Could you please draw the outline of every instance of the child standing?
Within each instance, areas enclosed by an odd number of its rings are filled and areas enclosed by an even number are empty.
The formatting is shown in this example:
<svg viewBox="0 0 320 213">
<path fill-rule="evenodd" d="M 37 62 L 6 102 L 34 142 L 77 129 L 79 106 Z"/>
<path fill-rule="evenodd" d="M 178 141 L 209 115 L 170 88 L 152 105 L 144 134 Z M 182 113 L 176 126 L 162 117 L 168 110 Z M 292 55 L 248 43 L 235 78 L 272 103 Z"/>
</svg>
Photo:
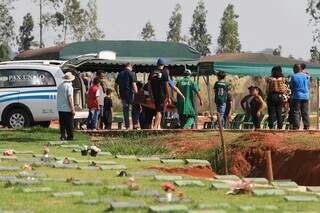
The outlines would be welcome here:
<svg viewBox="0 0 320 213">
<path fill-rule="evenodd" d="M 105 129 L 109 129 L 109 131 L 112 127 L 113 115 L 113 102 L 111 97 L 112 91 L 112 89 L 108 88 L 106 91 L 106 95 L 104 99 L 103 117 L 104 125 L 105 125 Z"/>
<path fill-rule="evenodd" d="M 229 85 L 225 80 L 226 75 L 225 72 L 221 71 L 220 70 L 217 74 L 218 81 L 216 82 L 214 86 L 215 96 L 215 103 L 217 108 L 217 112 L 220 114 L 220 118 L 222 127 L 225 127 L 226 122 L 225 119 L 225 115 L 228 97 L 229 89 Z"/>
<path fill-rule="evenodd" d="M 248 88 L 250 95 L 252 98 L 249 104 L 250 104 L 250 113 L 252 118 L 253 126 L 254 124 L 254 129 L 260 129 L 261 121 L 261 114 L 264 109 L 265 109 L 267 105 L 265 101 L 263 100 L 262 96 L 262 92 L 260 88 L 255 86 L 251 86 Z"/>
</svg>

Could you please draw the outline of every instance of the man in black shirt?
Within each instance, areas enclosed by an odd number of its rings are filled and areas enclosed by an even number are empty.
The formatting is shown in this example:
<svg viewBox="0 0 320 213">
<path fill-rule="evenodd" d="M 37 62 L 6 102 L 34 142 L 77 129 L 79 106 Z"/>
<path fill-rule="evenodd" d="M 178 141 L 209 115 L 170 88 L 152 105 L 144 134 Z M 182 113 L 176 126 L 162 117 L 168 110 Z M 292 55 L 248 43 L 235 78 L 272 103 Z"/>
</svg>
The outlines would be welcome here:
<svg viewBox="0 0 320 213">
<path fill-rule="evenodd" d="M 128 129 L 130 128 L 129 113 L 130 105 L 132 105 L 133 101 L 133 97 L 134 93 L 137 93 L 136 78 L 135 74 L 133 71 L 133 65 L 129 63 L 127 63 L 124 70 L 119 73 L 116 79 L 115 90 L 119 98 L 122 102 L 123 106 L 123 113 L 125 125 L 125 128 Z"/>
<path fill-rule="evenodd" d="M 161 129 L 161 123 L 162 113 L 164 112 L 165 108 L 165 104 L 169 103 L 170 101 L 170 97 L 169 76 L 169 72 L 165 67 L 165 63 L 164 59 L 160 58 L 159 58 L 157 62 L 157 69 L 150 73 L 149 77 L 149 81 L 151 88 L 152 93 L 155 103 L 156 116 L 155 118 L 154 129 Z"/>
</svg>

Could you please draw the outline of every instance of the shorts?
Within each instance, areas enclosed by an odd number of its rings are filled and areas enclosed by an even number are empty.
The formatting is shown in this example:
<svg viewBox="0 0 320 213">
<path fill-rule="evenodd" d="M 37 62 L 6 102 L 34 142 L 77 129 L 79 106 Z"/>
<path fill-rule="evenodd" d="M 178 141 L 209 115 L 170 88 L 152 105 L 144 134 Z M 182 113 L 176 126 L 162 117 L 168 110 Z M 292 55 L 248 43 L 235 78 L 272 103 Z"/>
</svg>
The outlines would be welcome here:
<svg viewBox="0 0 320 213">
<path fill-rule="evenodd" d="M 164 100 L 155 100 L 155 111 L 158 112 L 164 112 L 164 106 L 165 108 Z"/>
</svg>

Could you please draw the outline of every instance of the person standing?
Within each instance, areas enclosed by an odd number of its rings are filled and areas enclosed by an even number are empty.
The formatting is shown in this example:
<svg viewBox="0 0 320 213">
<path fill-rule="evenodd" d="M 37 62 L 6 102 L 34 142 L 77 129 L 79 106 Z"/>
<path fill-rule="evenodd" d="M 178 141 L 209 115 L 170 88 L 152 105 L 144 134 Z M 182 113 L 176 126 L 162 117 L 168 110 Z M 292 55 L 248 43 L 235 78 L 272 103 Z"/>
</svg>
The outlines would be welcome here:
<svg viewBox="0 0 320 213">
<path fill-rule="evenodd" d="M 217 112 L 220 114 L 220 118 L 222 127 L 225 127 L 226 122 L 225 119 L 225 115 L 227 102 L 229 90 L 229 85 L 225 80 L 226 75 L 225 72 L 221 71 L 220 70 L 217 74 L 218 81 L 216 82 L 214 86 L 215 96 L 215 103 L 217 108 Z"/>
<path fill-rule="evenodd" d="M 282 69 L 281 66 L 277 66 L 272 68 L 272 72 L 271 76 L 267 81 L 267 102 L 269 118 L 268 119 L 268 123 L 269 129 L 273 129 L 275 121 L 277 121 L 277 128 L 282 130 L 283 126 L 283 119 L 282 115 L 284 104 L 284 96 L 287 91 L 286 90 L 286 84 L 285 79 L 282 73 Z"/>
<path fill-rule="evenodd" d="M 122 102 L 123 108 L 123 115 L 125 124 L 125 128 L 128 130 L 130 128 L 130 124 L 129 115 L 130 106 L 132 106 L 134 93 L 137 93 L 136 78 L 135 74 L 133 71 L 133 66 L 131 63 L 127 63 L 125 66 L 124 70 L 119 73 L 116 79 L 115 86 L 115 90 L 118 97 Z"/>
<path fill-rule="evenodd" d="M 196 94 L 199 100 L 200 106 L 202 106 L 202 100 L 199 92 L 200 92 L 199 86 L 191 79 L 190 74 L 191 76 L 191 71 L 189 70 L 185 70 L 185 76 L 178 81 L 177 84 L 177 88 L 181 91 L 182 95 L 178 96 L 177 101 L 177 107 L 179 115 L 180 123 L 181 127 L 184 129 L 190 129 L 193 127 L 197 113 L 195 109 L 194 102 L 194 94 Z"/>
<path fill-rule="evenodd" d="M 103 129 L 103 111 L 104 97 L 106 96 L 106 92 L 108 88 L 107 85 L 107 81 L 105 73 L 101 70 L 97 71 L 97 77 L 101 78 L 100 79 L 99 90 L 100 97 L 99 95 L 99 109 L 100 109 L 98 122 L 98 126 L 96 126 L 100 129 Z"/>
<path fill-rule="evenodd" d="M 87 128 L 92 130 L 96 130 L 98 122 L 100 109 L 99 108 L 99 101 L 100 93 L 99 89 L 100 79 L 99 77 L 95 77 L 93 81 L 93 83 L 88 92 L 88 102 L 89 114 L 87 122 Z"/>
<path fill-rule="evenodd" d="M 233 101 L 234 103 L 233 98 L 230 92 L 229 92 L 227 97 L 226 108 L 225 112 L 224 119 L 226 123 L 225 124 L 225 128 L 230 128 L 230 124 L 232 117 L 232 111 Z"/>
<path fill-rule="evenodd" d="M 291 77 L 290 86 L 292 93 L 291 107 L 292 109 L 292 125 L 294 130 L 296 130 L 300 129 L 300 125 L 301 117 L 302 117 L 303 124 L 304 126 L 304 130 L 305 130 L 309 129 L 310 125 L 309 114 L 309 101 L 310 93 L 309 95 L 310 82 L 310 78 L 307 74 L 303 73 L 301 68 L 299 64 L 295 64 L 293 68 L 294 69 L 294 73 Z"/>
<path fill-rule="evenodd" d="M 74 136 L 73 134 L 74 126 L 74 118 L 75 112 L 73 96 L 73 89 L 72 82 L 75 78 L 75 76 L 70 72 L 66 72 L 63 78 L 64 81 L 58 86 L 57 91 L 57 108 L 59 116 L 60 134 L 60 138 L 62 141 L 65 140 L 73 140 Z"/>
<path fill-rule="evenodd" d="M 103 114 L 103 120 L 105 128 L 110 130 L 112 128 L 113 114 L 113 102 L 111 96 L 112 93 L 112 89 L 108 88 L 106 92 L 106 95 L 104 99 Z"/>
<path fill-rule="evenodd" d="M 164 113 L 166 104 L 170 104 L 171 100 L 170 99 L 170 95 L 169 76 L 169 72 L 165 67 L 165 61 L 162 57 L 157 60 L 157 68 L 153 71 L 150 74 L 148 80 L 150 84 L 151 89 L 153 98 L 155 103 L 155 108 L 156 114 L 153 129 L 161 129 L 161 125 L 162 115 Z"/>
</svg>

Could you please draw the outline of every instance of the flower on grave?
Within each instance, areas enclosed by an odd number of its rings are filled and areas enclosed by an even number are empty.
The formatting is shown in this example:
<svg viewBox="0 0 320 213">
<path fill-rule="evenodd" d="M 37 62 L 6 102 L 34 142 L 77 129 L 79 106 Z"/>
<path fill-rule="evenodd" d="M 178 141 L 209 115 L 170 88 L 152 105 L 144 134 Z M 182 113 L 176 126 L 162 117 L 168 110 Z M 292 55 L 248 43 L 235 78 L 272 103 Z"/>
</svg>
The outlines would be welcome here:
<svg viewBox="0 0 320 213">
<path fill-rule="evenodd" d="M 231 186 L 230 191 L 227 192 L 227 195 L 231 195 L 244 194 L 251 194 L 254 186 L 254 184 L 250 181 L 241 180 L 236 182 Z"/>
<path fill-rule="evenodd" d="M 70 164 L 71 162 L 69 158 L 65 157 L 63 161 L 63 164 Z"/>
<path fill-rule="evenodd" d="M 32 171 L 33 167 L 32 169 L 32 165 L 28 164 L 25 164 L 23 167 L 24 172 L 25 171 L 29 171 L 28 172 Z"/>
<path fill-rule="evenodd" d="M 70 183 L 76 180 L 76 178 L 74 177 L 70 177 L 66 179 L 66 182 L 70 182 Z"/>
<path fill-rule="evenodd" d="M 138 190 L 139 188 L 139 186 L 136 182 L 135 178 L 133 177 L 129 177 L 128 180 L 127 184 L 129 189 L 134 190 Z"/>
<path fill-rule="evenodd" d="M 90 150 L 92 150 L 98 153 L 101 152 L 101 148 L 100 150 L 97 146 L 92 146 L 91 145 Z"/>
<path fill-rule="evenodd" d="M 5 156 L 14 156 L 14 151 L 12 149 L 8 149 L 4 151 L 3 154 Z"/>
<path fill-rule="evenodd" d="M 186 196 L 187 195 L 183 192 L 177 192 L 177 197 L 180 199 L 184 199 Z"/>
<path fill-rule="evenodd" d="M 176 188 L 177 187 L 173 184 L 169 182 L 164 182 L 166 183 L 161 184 L 161 188 L 166 192 L 175 192 Z"/>
<path fill-rule="evenodd" d="M 44 155 L 48 155 L 50 151 L 49 147 L 46 145 L 45 145 L 42 147 L 42 151 Z"/>
</svg>

